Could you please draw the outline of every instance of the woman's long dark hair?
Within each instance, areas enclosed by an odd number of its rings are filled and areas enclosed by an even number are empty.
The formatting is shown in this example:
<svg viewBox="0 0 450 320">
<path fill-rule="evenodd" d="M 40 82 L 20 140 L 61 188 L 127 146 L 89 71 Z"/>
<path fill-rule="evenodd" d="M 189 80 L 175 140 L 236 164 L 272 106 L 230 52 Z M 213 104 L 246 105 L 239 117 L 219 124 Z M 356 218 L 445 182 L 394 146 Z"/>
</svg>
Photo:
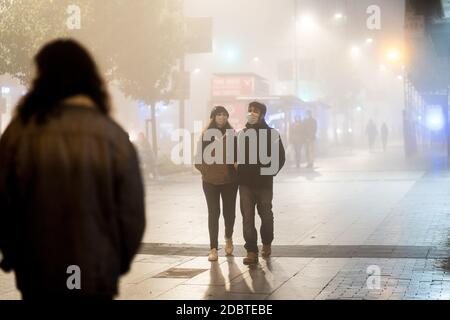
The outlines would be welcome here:
<svg viewBox="0 0 450 320">
<path fill-rule="evenodd" d="M 97 109 L 104 114 L 108 114 L 110 110 L 108 93 L 94 61 L 88 51 L 75 41 L 68 39 L 59 39 L 48 44 L 43 47 L 36 56 L 34 60 L 37 68 L 37 77 L 33 82 L 31 90 L 22 100 L 19 104 L 17 111 L 19 118 L 25 123 L 35 116 L 38 122 L 44 122 L 48 115 L 55 111 L 61 101 L 69 97 L 80 94 L 88 96 L 95 104 Z"/>
<path fill-rule="evenodd" d="M 215 119 L 211 119 L 211 120 L 206 129 L 206 130 L 211 129 L 220 129 L 217 125 Z M 222 127 L 222 131 L 229 129 L 234 129 L 229 122 L 228 120 L 227 122 L 223 128 Z"/>
<path fill-rule="evenodd" d="M 204 131 L 205 131 L 209 129 L 220 129 L 217 125 L 216 120 L 215 122 L 216 115 L 222 113 L 226 113 L 229 118 L 229 116 L 228 111 L 222 106 L 215 106 L 211 114 L 210 121 L 208 125 L 205 129 Z M 227 122 L 223 128 L 221 128 L 221 132 L 222 130 L 223 132 L 229 129 L 233 129 L 233 128 L 227 119 Z M 219 112 L 216 110 L 220 109 Z"/>
</svg>

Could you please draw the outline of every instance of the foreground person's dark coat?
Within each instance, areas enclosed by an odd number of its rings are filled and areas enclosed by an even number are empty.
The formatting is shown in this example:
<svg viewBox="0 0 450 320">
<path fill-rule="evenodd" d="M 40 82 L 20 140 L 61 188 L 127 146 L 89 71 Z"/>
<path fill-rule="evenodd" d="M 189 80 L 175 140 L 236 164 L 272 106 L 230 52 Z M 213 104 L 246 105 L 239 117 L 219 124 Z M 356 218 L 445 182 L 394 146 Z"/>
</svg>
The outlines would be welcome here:
<svg viewBox="0 0 450 320">
<path fill-rule="evenodd" d="M 18 289 L 23 293 L 57 295 L 71 294 L 110 296 L 116 295 L 118 277 L 129 270 L 131 260 L 138 250 L 145 226 L 143 188 L 136 153 L 125 132 L 108 117 L 102 114 L 93 107 L 72 103 L 61 106 L 59 114 L 50 116 L 44 124 L 39 125 L 32 121 L 24 126 L 19 119 L 14 119 L 0 140 L 0 248 L 4 256 L 2 267 L 5 271 L 15 270 Z M 72 265 L 80 266 L 81 272 L 81 290 L 68 291 L 66 282 L 72 273 L 67 273 L 67 268 Z"/>
</svg>

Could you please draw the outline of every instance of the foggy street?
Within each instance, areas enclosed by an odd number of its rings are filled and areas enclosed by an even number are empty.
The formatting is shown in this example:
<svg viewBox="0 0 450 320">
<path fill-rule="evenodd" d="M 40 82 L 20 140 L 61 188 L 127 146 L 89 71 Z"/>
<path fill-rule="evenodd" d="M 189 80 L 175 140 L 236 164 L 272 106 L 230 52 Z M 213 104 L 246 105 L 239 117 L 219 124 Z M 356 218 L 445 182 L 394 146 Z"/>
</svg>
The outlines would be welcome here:
<svg viewBox="0 0 450 320">
<path fill-rule="evenodd" d="M 277 177 L 274 189 L 274 208 L 277 233 L 274 244 L 283 245 L 320 245 L 343 244 L 364 244 L 379 225 L 404 196 L 421 180 L 426 172 L 426 167 L 412 164 L 408 170 L 403 169 L 405 163 L 401 148 L 393 148 L 388 155 L 381 153 L 371 154 L 367 151 L 356 151 L 350 155 L 319 160 L 315 170 L 287 168 Z M 187 173 L 182 176 L 169 177 L 160 184 L 151 184 L 147 190 L 147 217 L 150 222 L 144 238 L 144 243 L 195 244 L 208 244 L 206 204 L 201 188 L 201 177 L 196 174 Z M 235 226 L 235 242 L 239 244 L 243 243 L 240 216 L 237 210 L 237 220 Z M 218 239 L 224 239 L 221 234 Z"/>
<path fill-rule="evenodd" d="M 450 300 L 450 0 L 133 0 L 104 2 L 91 0 L 0 1 L 0 305 L 2 300 L 67 300 L 88 301 L 145 300 L 169 313 L 185 316 L 189 300 L 225 300 L 227 308 L 254 299 L 256 307 L 277 307 L 277 300 Z M 171 309 L 159 300 L 176 300 Z M 241 315 L 263 315 L 247 310 Z"/>
<path fill-rule="evenodd" d="M 342 151 L 342 155 L 318 160 L 315 170 L 288 168 L 276 179 L 274 208 L 276 233 L 272 258 L 250 269 L 243 265 L 240 257 L 244 256 L 241 215 L 238 208 L 234 238 L 236 247 L 234 257 L 226 257 L 220 248 L 219 261 L 211 264 L 206 258 L 209 251 L 205 200 L 201 192 L 200 177 L 190 172 L 162 179 L 147 186 L 147 217 L 149 224 L 140 253 L 136 258 L 131 271 L 121 282 L 121 293 L 118 299 L 401 299 L 448 299 L 450 295 L 450 271 L 446 263 L 450 225 L 446 209 L 450 195 L 450 172 L 433 169 L 433 159 L 418 159 L 406 161 L 400 147 L 393 146 L 385 153 L 379 151 L 372 154 L 365 150 Z M 13 285 L 12 277 L 4 274 L 0 277 L 0 299 L 13 299 L 21 297 Z M 367 268 L 375 265 L 381 269 L 380 290 L 369 290 L 366 285 L 368 277 Z M 221 248 L 223 235 L 219 234 Z"/>
</svg>

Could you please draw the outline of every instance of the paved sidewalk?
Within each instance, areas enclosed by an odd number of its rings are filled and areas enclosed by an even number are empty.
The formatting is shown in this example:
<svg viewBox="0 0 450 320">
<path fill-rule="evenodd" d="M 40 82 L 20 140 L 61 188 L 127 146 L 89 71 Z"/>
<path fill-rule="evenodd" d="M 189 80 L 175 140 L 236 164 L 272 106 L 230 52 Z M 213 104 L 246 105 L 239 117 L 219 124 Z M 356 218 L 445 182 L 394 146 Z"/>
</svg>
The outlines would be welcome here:
<svg viewBox="0 0 450 320">
<path fill-rule="evenodd" d="M 234 239 L 236 246 L 235 257 L 224 257 L 223 250 L 219 250 L 220 258 L 216 263 L 209 263 L 206 257 L 209 249 L 208 242 L 206 206 L 198 175 L 186 174 L 149 185 L 147 190 L 148 226 L 140 253 L 134 261 L 131 272 L 121 279 L 119 299 L 230 299 L 234 300 L 291 299 L 450 299 L 450 248 L 449 241 L 450 219 L 450 171 L 442 170 L 439 161 L 425 163 L 423 159 L 405 163 L 401 150 L 394 148 L 387 154 L 358 151 L 350 155 L 318 160 L 315 171 L 287 168 L 276 180 L 274 205 L 275 221 L 275 239 L 272 258 L 268 260 L 261 259 L 258 265 L 250 267 L 241 264 L 244 254 L 240 213 L 238 209 Z M 16 299 L 21 297 L 15 289 L 12 276 L 0 273 L 0 299 Z"/>
</svg>

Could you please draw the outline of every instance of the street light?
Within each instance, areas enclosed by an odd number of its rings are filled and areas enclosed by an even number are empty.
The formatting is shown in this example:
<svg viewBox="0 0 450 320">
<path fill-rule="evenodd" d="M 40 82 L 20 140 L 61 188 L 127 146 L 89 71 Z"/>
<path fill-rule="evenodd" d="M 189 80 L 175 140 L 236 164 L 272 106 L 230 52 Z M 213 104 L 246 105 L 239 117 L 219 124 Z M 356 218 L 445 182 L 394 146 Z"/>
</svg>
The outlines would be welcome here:
<svg viewBox="0 0 450 320">
<path fill-rule="evenodd" d="M 356 46 L 353 46 L 351 50 L 351 52 L 352 58 L 356 58 L 359 57 L 360 53 L 360 48 Z"/>
<path fill-rule="evenodd" d="M 317 26 L 315 17 L 313 15 L 309 14 L 303 14 L 300 19 L 297 23 L 297 27 L 301 30 L 303 31 L 310 32 L 314 30 Z"/>
<path fill-rule="evenodd" d="M 225 51 L 225 58 L 229 61 L 233 61 L 237 59 L 238 55 L 238 50 L 234 47 L 228 47 Z"/>
<path fill-rule="evenodd" d="M 1 87 L 1 93 L 5 95 L 10 93 L 10 88 L 8 87 Z"/>
<path fill-rule="evenodd" d="M 340 20 L 344 18 L 344 15 L 341 13 L 339 12 L 335 14 L 334 17 L 335 20 Z"/>
<path fill-rule="evenodd" d="M 401 57 L 400 53 L 398 49 L 390 49 L 387 53 L 387 57 L 390 62 L 397 62 L 399 61 Z"/>
<path fill-rule="evenodd" d="M 236 57 L 236 53 L 235 51 L 230 49 L 231 50 L 228 50 L 226 54 L 227 56 L 227 58 L 232 59 Z"/>
<path fill-rule="evenodd" d="M 257 63 L 260 61 L 259 57 L 254 57 L 253 60 L 256 64 Z"/>
<path fill-rule="evenodd" d="M 442 109 L 438 108 L 430 108 L 427 113 L 426 120 L 426 124 L 428 128 L 429 129 L 433 131 L 439 131 L 443 129 L 445 124 L 444 123 L 444 117 L 442 113 Z"/>
<path fill-rule="evenodd" d="M 371 38 L 367 38 L 366 40 L 366 44 L 371 44 L 375 41 Z"/>
<path fill-rule="evenodd" d="M 196 70 L 195 68 L 193 72 L 196 74 L 200 73 L 201 71 L 201 69 L 200 68 L 196 68 Z"/>
</svg>

